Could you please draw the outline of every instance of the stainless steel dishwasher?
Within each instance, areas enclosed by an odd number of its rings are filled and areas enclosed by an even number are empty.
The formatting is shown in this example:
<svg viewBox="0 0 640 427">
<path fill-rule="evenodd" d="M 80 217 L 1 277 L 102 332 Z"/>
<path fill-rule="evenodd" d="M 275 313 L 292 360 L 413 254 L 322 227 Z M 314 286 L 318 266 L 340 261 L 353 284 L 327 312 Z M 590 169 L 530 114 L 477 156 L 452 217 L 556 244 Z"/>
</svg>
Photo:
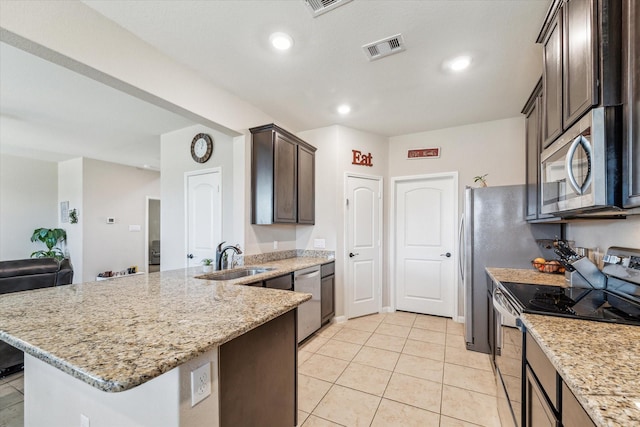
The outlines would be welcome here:
<svg viewBox="0 0 640 427">
<path fill-rule="evenodd" d="M 298 307 L 298 330 L 297 334 L 299 343 L 321 327 L 321 287 L 320 266 L 315 266 L 294 272 L 294 291 L 308 293 L 312 294 L 312 299 L 305 302 Z"/>
</svg>

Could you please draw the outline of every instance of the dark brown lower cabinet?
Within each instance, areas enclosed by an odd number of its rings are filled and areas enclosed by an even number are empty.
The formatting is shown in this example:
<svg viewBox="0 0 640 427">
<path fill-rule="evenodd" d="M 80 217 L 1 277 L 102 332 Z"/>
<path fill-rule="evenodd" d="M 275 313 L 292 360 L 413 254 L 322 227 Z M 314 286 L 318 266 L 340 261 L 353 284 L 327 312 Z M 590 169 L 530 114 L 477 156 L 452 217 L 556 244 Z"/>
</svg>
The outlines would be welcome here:
<svg viewBox="0 0 640 427">
<path fill-rule="evenodd" d="M 221 346 L 219 356 L 219 371 L 220 427 L 252 426 L 271 427 L 295 426 L 297 422 L 297 351 L 296 328 L 296 310 L 292 310 Z"/>
<path fill-rule="evenodd" d="M 526 381 L 526 427 L 557 427 L 560 425 L 550 404 L 547 400 L 546 395 L 537 381 L 531 370 L 527 366 Z"/>
<path fill-rule="evenodd" d="M 524 395 L 525 423 L 525 427 L 596 427 L 589 416 L 559 375 L 552 364 L 536 341 L 532 338 L 530 334 L 526 332 L 525 347 L 526 370 Z"/>
<path fill-rule="evenodd" d="M 321 324 L 324 324 L 330 321 L 335 315 L 335 263 L 331 262 L 321 266 Z"/>
<path fill-rule="evenodd" d="M 573 394 L 568 388 L 564 382 L 562 384 L 562 423 L 564 427 L 595 427 L 595 425 Z"/>
</svg>

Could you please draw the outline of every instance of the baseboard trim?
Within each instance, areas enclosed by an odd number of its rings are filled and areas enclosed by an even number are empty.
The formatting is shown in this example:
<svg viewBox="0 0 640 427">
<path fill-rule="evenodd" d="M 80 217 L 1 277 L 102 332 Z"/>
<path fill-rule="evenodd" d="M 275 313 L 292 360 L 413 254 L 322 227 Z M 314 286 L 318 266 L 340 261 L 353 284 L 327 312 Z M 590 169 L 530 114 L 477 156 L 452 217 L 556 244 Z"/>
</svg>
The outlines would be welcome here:
<svg viewBox="0 0 640 427">
<path fill-rule="evenodd" d="M 396 311 L 393 307 L 389 306 L 384 306 L 386 307 L 382 307 L 382 313 L 392 313 Z"/>
<path fill-rule="evenodd" d="M 455 316 L 454 319 L 455 322 L 460 323 L 464 323 L 465 321 L 465 320 L 464 316 Z"/>
<path fill-rule="evenodd" d="M 332 323 L 345 323 L 347 320 L 346 316 L 336 316 L 335 318 L 334 316 Z"/>
</svg>

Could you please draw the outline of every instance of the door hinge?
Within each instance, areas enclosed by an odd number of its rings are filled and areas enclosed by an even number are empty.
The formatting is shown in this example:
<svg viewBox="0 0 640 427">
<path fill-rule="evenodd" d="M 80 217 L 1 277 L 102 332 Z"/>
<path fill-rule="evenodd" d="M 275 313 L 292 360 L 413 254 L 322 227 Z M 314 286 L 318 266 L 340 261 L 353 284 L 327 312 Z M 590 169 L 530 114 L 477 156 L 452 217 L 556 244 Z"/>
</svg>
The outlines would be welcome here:
<svg viewBox="0 0 640 427">
<path fill-rule="evenodd" d="M 346 202 L 346 206 L 349 206 L 349 200 L 347 197 Z"/>
</svg>

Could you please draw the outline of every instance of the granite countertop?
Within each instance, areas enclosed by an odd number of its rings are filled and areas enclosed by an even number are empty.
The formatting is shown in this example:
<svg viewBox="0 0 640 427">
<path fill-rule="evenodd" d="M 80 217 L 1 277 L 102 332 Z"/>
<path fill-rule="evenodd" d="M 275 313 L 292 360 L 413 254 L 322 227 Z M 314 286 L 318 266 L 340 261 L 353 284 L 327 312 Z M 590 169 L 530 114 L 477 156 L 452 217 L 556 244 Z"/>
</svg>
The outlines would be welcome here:
<svg viewBox="0 0 640 427">
<path fill-rule="evenodd" d="M 242 280 L 221 282 L 194 278 L 202 269 L 191 268 L 95 282 L 0 295 L 0 339 L 53 366 L 103 391 L 116 392 L 132 388 L 160 375 L 209 350 L 227 342 L 294 308 L 310 298 L 310 294 L 235 285 Z M 325 258 L 300 260 L 285 260 L 263 264 L 280 269 L 262 275 L 245 278 L 247 283 L 282 274 L 306 266 L 330 262 Z"/>
<path fill-rule="evenodd" d="M 524 283 L 540 285 L 567 286 L 565 280 L 564 274 L 544 273 L 534 269 L 494 268 L 486 268 L 486 270 L 493 279 L 502 282 L 509 282 Z"/>
<path fill-rule="evenodd" d="M 539 344 L 567 385 L 596 424 L 600 426 L 640 426 L 640 389 L 639 385 L 640 349 L 640 327 L 634 326 L 540 315 L 524 314 L 522 320 L 528 331 Z"/>
<path fill-rule="evenodd" d="M 595 423 L 600 426 L 625 426 L 640 425 L 640 395 L 638 367 L 640 366 L 640 327 L 560 317 L 529 314 L 524 314 L 520 317 L 528 331 L 539 344 L 567 385 Z M 543 273 L 530 269 L 486 268 L 492 278 L 499 281 L 562 286 L 566 286 L 564 275 Z"/>
<path fill-rule="evenodd" d="M 196 274 L 196 278 L 201 279 L 208 279 L 209 282 L 243 285 L 280 276 L 298 270 L 328 263 L 336 261 L 326 257 L 294 257 L 275 261 L 256 263 L 251 263 L 237 268 L 249 268 L 253 267 L 266 268 L 272 268 L 273 270 L 251 276 L 231 280 L 217 281 L 208 278 L 215 276 L 217 272 Z"/>
</svg>

